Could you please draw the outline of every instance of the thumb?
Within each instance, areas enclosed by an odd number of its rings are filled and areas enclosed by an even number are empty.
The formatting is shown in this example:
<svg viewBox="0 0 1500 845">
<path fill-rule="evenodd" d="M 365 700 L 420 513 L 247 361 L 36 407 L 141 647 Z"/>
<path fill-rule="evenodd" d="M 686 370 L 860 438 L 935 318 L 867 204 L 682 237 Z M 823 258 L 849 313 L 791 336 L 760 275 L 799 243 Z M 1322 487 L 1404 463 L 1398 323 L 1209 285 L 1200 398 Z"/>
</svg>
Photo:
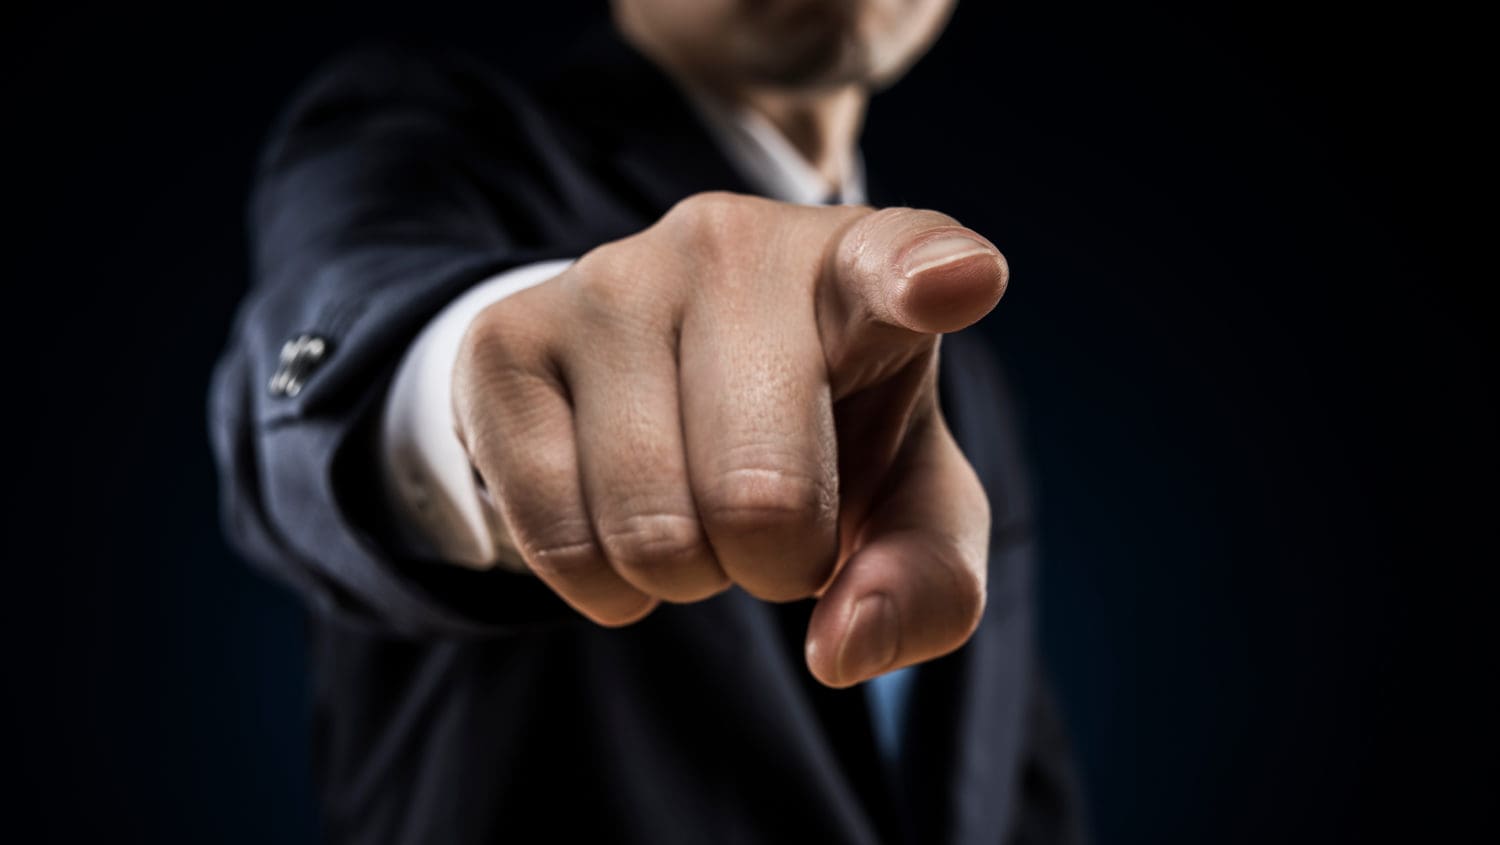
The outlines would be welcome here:
<svg viewBox="0 0 1500 845">
<path fill-rule="evenodd" d="M 877 349 L 887 355 L 903 347 L 916 348 L 935 335 L 965 328 L 989 313 L 1003 295 L 1009 277 L 1006 259 L 991 242 L 941 212 L 904 208 L 888 208 L 856 218 L 834 240 L 826 263 L 819 301 L 819 325 L 831 371 L 836 374 L 845 369 L 869 370 L 869 354 Z"/>
<path fill-rule="evenodd" d="M 978 625 L 985 606 L 990 511 L 985 491 L 937 412 L 933 413 L 917 428 L 893 470 L 888 491 L 853 537 L 854 551 L 821 596 L 811 618 L 806 638 L 806 659 L 810 670 L 824 685 L 847 687 L 879 674 L 946 654 L 964 644 Z"/>
</svg>

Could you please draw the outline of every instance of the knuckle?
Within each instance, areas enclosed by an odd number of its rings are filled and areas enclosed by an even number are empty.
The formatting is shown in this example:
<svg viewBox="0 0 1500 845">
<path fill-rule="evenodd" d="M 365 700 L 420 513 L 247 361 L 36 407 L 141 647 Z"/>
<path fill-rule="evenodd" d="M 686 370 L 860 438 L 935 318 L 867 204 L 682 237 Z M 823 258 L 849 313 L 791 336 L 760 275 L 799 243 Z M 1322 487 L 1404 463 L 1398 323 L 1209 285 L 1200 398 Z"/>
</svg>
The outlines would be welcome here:
<svg viewBox="0 0 1500 845">
<path fill-rule="evenodd" d="M 683 199 L 673 206 L 662 219 L 663 227 L 674 237 L 690 241 L 697 247 L 702 248 L 743 236 L 743 230 L 757 210 L 759 204 L 754 199 L 727 192 L 716 191 L 696 194 Z"/>
<path fill-rule="evenodd" d="M 629 245 L 634 238 L 628 237 L 621 240 L 600 244 L 584 252 L 568 269 L 569 281 L 578 286 L 581 280 L 594 280 L 589 282 L 594 284 L 599 276 L 606 276 L 614 272 L 628 260 L 626 256 L 630 249 Z"/>
<path fill-rule="evenodd" d="M 815 527 L 832 519 L 836 511 L 836 495 L 830 484 L 810 475 L 781 468 L 737 468 L 723 474 L 705 498 L 705 517 L 721 530 L 733 533 L 747 533 L 768 530 L 797 530 Z"/>
<path fill-rule="evenodd" d="M 602 326 L 610 326 L 623 315 L 635 312 L 640 298 L 638 287 L 624 269 L 629 263 L 621 253 L 625 248 L 618 244 L 609 244 L 592 250 L 576 263 L 570 281 L 570 287 L 583 316 Z"/>
<path fill-rule="evenodd" d="M 509 329 L 511 309 L 503 308 L 503 301 L 485 308 L 470 323 L 461 339 L 459 355 L 460 359 L 487 363 L 508 358 L 513 348 L 514 339 Z"/>
<path fill-rule="evenodd" d="M 515 367 L 541 344 L 543 321 L 539 319 L 523 291 L 486 307 L 470 322 L 461 338 L 458 355 L 461 362 L 468 362 L 486 369 Z"/>
<path fill-rule="evenodd" d="M 592 539 L 548 539 L 521 543 L 522 554 L 528 566 L 539 575 L 565 581 L 578 579 L 596 572 L 603 563 L 598 547 Z"/>
<path fill-rule="evenodd" d="M 571 318 L 588 326 L 592 333 L 608 336 L 661 336 L 675 317 L 681 296 L 683 275 L 675 265 L 675 257 L 660 245 L 637 235 L 595 248 L 575 262 L 567 283 Z"/>
<path fill-rule="evenodd" d="M 600 541 L 610 560 L 623 567 L 646 573 L 673 568 L 682 562 L 701 556 L 706 550 L 703 534 L 696 518 L 674 513 L 645 513 L 629 515 L 607 525 L 601 526 Z"/>
</svg>

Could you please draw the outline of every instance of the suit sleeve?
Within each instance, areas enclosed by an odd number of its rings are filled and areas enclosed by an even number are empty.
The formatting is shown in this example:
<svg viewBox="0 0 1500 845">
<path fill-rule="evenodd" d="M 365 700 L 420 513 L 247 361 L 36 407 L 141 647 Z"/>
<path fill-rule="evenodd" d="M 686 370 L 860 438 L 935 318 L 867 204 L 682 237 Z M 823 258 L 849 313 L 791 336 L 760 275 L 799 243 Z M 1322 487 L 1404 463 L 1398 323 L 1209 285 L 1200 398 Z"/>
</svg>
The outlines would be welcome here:
<svg viewBox="0 0 1500 845">
<path fill-rule="evenodd" d="M 514 162 L 517 192 L 524 192 L 528 130 L 521 107 L 459 65 L 438 64 L 404 48 L 366 47 L 346 54 L 316 74 L 278 121 L 259 163 L 248 218 L 252 279 L 213 377 L 209 407 L 211 438 L 219 473 L 222 517 L 229 542 L 255 565 L 296 589 L 317 611 L 390 634 L 415 637 L 506 633 L 567 617 L 565 606 L 531 578 L 496 570 L 477 572 L 411 556 L 395 538 L 378 485 L 374 423 L 402 353 L 434 314 L 469 287 L 506 269 L 575 252 L 527 242 L 501 202 L 474 175 L 496 160 Z M 300 373 L 295 392 L 273 384 L 287 340 L 316 337 L 322 355 Z"/>
</svg>

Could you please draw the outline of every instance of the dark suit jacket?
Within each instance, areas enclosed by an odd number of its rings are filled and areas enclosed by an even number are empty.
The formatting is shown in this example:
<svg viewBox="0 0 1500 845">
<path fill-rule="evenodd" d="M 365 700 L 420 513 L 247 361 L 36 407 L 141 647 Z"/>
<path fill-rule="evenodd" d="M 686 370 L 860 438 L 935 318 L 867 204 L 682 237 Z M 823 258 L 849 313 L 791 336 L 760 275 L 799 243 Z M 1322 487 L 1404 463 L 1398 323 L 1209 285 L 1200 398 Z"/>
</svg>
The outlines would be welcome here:
<svg viewBox="0 0 1500 845">
<path fill-rule="evenodd" d="M 582 620 L 532 578 L 477 572 L 411 556 L 394 540 L 374 487 L 372 425 L 400 355 L 427 320 L 465 288 L 503 269 L 549 257 L 571 256 L 642 229 L 683 196 L 712 188 L 748 192 L 666 77 L 617 40 L 606 35 L 548 84 L 522 88 L 477 56 L 380 44 L 350 51 L 325 66 L 284 112 L 263 155 L 250 211 L 254 278 L 213 381 L 210 415 L 228 535 L 244 555 L 297 590 L 310 604 L 316 703 L 315 765 L 328 834 L 337 841 L 458 843 L 499 841 L 724 842 L 1055 842 L 1076 838 L 1077 802 L 1060 733 L 1038 675 L 1032 633 L 1033 531 L 1017 443 L 1001 376 L 976 334 L 959 334 L 944 341 L 941 393 L 949 422 L 989 491 L 995 517 L 986 615 L 971 643 L 919 669 L 901 771 L 888 771 L 876 753 L 862 690 L 823 689 L 804 668 L 801 643 L 811 604 L 766 605 L 735 589 L 694 606 L 663 606 L 639 624 L 611 631 Z M 325 338 L 328 352 L 294 397 L 268 391 L 283 342 L 304 332 Z"/>
</svg>

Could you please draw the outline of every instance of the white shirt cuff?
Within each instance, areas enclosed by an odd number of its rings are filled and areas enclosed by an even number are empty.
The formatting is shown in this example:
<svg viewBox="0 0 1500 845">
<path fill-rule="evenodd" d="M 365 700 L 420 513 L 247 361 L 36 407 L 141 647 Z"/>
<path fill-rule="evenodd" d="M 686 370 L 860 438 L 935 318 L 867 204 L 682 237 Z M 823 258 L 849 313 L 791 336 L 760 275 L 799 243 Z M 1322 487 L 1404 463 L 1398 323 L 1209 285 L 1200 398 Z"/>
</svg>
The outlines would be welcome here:
<svg viewBox="0 0 1500 845">
<path fill-rule="evenodd" d="M 417 337 L 401 362 L 383 409 L 379 436 L 380 472 L 388 505 L 396 519 L 398 534 L 410 549 L 420 555 L 478 569 L 488 569 L 506 559 L 499 538 L 504 536 L 498 512 L 477 480 L 469 459 L 456 433 L 452 402 L 452 378 L 461 340 L 473 319 L 488 305 L 557 276 L 571 264 L 571 260 L 554 260 L 522 266 L 499 274 L 472 287 L 435 316 Z"/>
</svg>

